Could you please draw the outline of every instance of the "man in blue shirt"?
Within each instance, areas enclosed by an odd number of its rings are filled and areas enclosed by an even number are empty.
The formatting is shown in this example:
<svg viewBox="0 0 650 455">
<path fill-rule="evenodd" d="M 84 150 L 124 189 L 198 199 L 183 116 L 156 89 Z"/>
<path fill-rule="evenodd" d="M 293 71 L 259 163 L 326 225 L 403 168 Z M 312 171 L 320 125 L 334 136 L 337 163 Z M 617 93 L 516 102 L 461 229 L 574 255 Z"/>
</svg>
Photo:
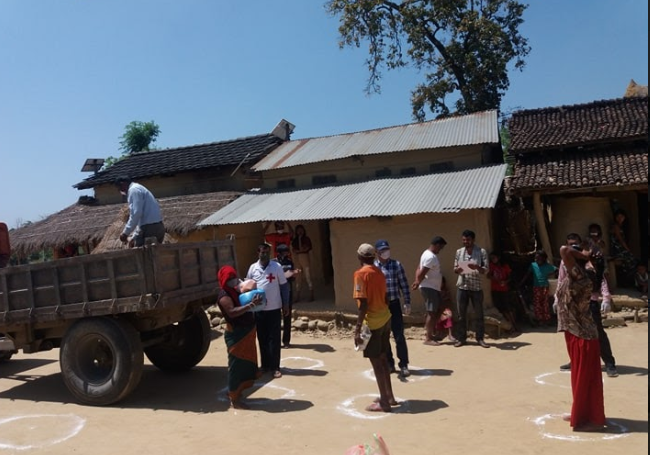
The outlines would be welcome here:
<svg viewBox="0 0 650 455">
<path fill-rule="evenodd" d="M 390 257 L 390 248 L 389 243 L 385 240 L 378 240 L 375 244 L 375 248 L 377 256 L 373 264 L 381 270 L 386 278 L 387 290 L 387 299 L 389 302 L 389 309 L 391 313 L 391 329 L 395 341 L 397 357 L 399 358 L 399 370 L 402 377 L 407 377 L 411 375 L 408 369 L 409 360 L 408 355 L 408 350 L 404 333 L 404 326 L 401 301 L 400 303 L 400 297 L 404 298 L 404 314 L 410 314 L 411 310 L 410 291 L 404 268 L 400 262 Z M 395 366 L 395 360 L 389 345 L 387 356 L 391 372 L 396 371 Z"/>
<path fill-rule="evenodd" d="M 158 201 L 148 189 L 142 185 L 134 182 L 127 176 L 120 176 L 114 181 L 122 195 L 127 197 L 129 209 L 129 218 L 119 238 L 122 242 L 126 243 L 128 239 L 129 234 L 135 231 L 134 239 L 134 246 L 139 247 L 143 246 L 147 237 L 155 237 L 160 244 L 164 241 L 165 229 L 162 220 L 162 215 Z"/>
</svg>

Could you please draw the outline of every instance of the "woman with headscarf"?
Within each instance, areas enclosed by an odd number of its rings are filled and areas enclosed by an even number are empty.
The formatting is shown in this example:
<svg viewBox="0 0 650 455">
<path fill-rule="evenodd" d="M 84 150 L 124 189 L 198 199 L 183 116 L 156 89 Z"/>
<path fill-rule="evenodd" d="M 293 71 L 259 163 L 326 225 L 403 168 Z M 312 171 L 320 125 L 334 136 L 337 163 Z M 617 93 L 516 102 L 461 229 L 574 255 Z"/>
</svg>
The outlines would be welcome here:
<svg viewBox="0 0 650 455">
<path fill-rule="evenodd" d="M 221 289 L 219 293 L 217 303 L 227 323 L 224 336 L 228 352 L 228 393 L 231 405 L 235 409 L 248 409 L 247 405 L 242 402 L 242 394 L 245 389 L 250 388 L 259 376 L 257 361 L 256 328 L 253 310 L 262 301 L 260 296 L 254 297 L 247 305 L 240 305 L 239 298 L 240 293 L 238 286 L 240 281 L 235 269 L 230 266 L 224 266 L 218 272 L 218 278 Z"/>
</svg>

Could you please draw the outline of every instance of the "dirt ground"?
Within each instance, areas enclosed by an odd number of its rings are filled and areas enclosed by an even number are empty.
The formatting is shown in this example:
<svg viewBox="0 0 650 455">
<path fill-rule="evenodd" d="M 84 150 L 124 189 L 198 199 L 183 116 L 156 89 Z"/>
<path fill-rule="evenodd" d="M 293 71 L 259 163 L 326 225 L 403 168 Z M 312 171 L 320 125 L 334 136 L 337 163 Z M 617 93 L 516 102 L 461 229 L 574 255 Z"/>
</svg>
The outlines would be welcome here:
<svg viewBox="0 0 650 455">
<path fill-rule="evenodd" d="M 603 374 L 609 430 L 605 433 L 573 433 L 560 414 L 570 411 L 571 395 L 568 373 L 557 368 L 568 360 L 562 336 L 550 328 L 527 332 L 513 338 L 487 339 L 493 348 L 486 350 L 471 343 L 458 349 L 447 343 L 436 347 L 421 344 L 421 329 L 408 329 L 412 376 L 405 380 L 392 375 L 395 394 L 402 403 L 390 414 L 374 414 L 362 410 L 378 394 L 368 361 L 353 349 L 352 338 L 311 333 L 294 333 L 293 347 L 282 351 L 284 376 L 275 380 L 263 376 L 249 396 L 250 411 L 229 410 L 226 394 L 226 356 L 223 338 L 215 338 L 205 359 L 189 373 L 169 376 L 147 363 L 139 386 L 126 400 L 110 407 L 92 407 L 76 404 L 63 384 L 58 363 L 58 350 L 34 354 L 20 354 L 0 365 L 0 454 L 149 454 L 239 454 L 262 453 L 269 455 L 343 455 L 350 446 L 371 442 L 375 433 L 382 435 L 392 455 L 449 454 L 568 454 L 577 455 L 616 454 L 648 454 L 648 324 L 644 322 L 607 329 L 621 376 L 612 379 Z"/>
</svg>

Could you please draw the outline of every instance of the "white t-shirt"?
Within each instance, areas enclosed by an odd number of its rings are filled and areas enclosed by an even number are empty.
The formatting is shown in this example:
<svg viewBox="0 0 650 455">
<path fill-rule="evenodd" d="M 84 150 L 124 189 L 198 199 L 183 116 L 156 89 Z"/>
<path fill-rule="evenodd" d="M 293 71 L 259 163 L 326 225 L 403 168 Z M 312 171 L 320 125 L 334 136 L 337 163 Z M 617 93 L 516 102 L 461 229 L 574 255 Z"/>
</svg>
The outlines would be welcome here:
<svg viewBox="0 0 650 455">
<path fill-rule="evenodd" d="M 428 249 L 422 253 L 420 260 L 420 268 L 425 267 L 429 269 L 423 280 L 421 282 L 419 286 L 429 288 L 440 291 L 442 284 L 442 276 L 440 263 L 437 255 Z"/>
<path fill-rule="evenodd" d="M 280 289 L 280 285 L 287 282 L 282 266 L 276 261 L 271 260 L 265 269 L 259 261 L 252 264 L 249 268 L 246 278 L 255 280 L 258 289 L 264 290 L 267 303 L 263 311 L 276 310 L 282 308 L 282 301 Z"/>
</svg>

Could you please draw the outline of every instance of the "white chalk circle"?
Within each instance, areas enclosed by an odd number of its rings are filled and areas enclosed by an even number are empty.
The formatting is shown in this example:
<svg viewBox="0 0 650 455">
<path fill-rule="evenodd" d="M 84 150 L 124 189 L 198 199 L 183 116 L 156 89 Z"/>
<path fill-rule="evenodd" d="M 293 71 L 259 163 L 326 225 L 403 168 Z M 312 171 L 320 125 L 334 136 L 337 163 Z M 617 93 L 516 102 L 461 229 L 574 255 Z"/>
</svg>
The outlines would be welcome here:
<svg viewBox="0 0 650 455">
<path fill-rule="evenodd" d="M 86 419 L 70 414 L 64 415 L 38 414 L 36 415 L 17 416 L 0 419 L 0 449 L 27 450 L 40 449 L 55 445 L 67 440 L 77 435 L 85 425 Z"/>
<path fill-rule="evenodd" d="M 377 412 L 365 411 L 365 407 L 374 401 L 379 396 L 371 394 L 367 394 L 363 395 L 360 395 L 346 399 L 342 403 L 337 406 L 337 410 L 351 417 L 372 420 L 385 418 L 391 415 L 393 413 L 381 412 Z M 393 412 L 399 412 L 408 410 L 408 401 L 406 401 L 396 397 L 396 400 L 401 403 L 399 407 L 393 408 Z M 364 400 L 364 404 L 362 406 L 362 411 L 355 408 L 355 402 L 362 398 L 368 398 L 368 400 Z"/>
<path fill-rule="evenodd" d="M 540 432 L 543 438 L 570 441 L 587 441 L 610 440 L 626 437 L 630 434 L 628 428 L 611 420 L 607 420 L 606 423 L 608 428 L 617 432 L 615 433 L 584 433 L 562 434 L 555 434 L 544 431 L 544 427 L 547 421 L 564 418 L 562 414 L 547 414 L 532 420 L 540 428 Z M 566 424 L 567 431 L 573 431 L 569 425 L 567 421 Z"/>
<path fill-rule="evenodd" d="M 552 380 L 549 381 L 550 377 L 556 377 L 553 379 L 557 379 L 557 375 L 564 375 L 571 374 L 568 372 L 548 372 L 550 373 L 545 373 L 538 375 L 534 378 L 535 382 L 542 385 L 550 385 L 563 388 L 570 388 L 570 385 L 557 383 Z"/>
<path fill-rule="evenodd" d="M 281 360 L 281 366 L 284 368 L 293 369 L 287 365 L 294 365 L 302 362 L 307 363 L 311 363 L 311 364 L 300 368 L 303 369 L 312 370 L 325 366 L 323 361 L 305 357 L 293 356 L 295 357 L 286 357 Z"/>
<path fill-rule="evenodd" d="M 408 367 L 412 374 L 408 377 L 403 379 L 407 382 L 415 382 L 424 380 L 429 379 L 433 376 L 433 372 L 430 370 L 423 369 L 416 366 L 410 366 Z M 372 368 L 363 372 L 364 377 L 374 382 L 377 381 Z M 416 374 L 412 373 L 417 371 L 422 373 Z"/>
</svg>

